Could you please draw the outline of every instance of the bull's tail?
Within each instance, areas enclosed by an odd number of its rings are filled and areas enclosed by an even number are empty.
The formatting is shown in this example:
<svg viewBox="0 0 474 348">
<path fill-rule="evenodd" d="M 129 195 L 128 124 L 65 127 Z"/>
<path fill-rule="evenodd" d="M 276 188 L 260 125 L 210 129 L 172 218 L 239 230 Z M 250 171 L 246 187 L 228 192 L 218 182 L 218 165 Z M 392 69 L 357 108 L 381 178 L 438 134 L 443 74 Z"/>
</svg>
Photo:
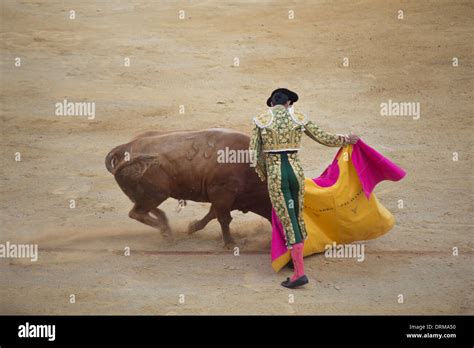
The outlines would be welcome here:
<svg viewBox="0 0 474 348">
<path fill-rule="evenodd" d="M 133 164 L 139 163 L 140 164 L 137 168 L 138 172 L 134 174 L 142 174 L 152 165 L 157 162 L 157 157 L 152 155 L 146 154 L 135 154 L 134 157 L 127 160 L 124 159 L 124 153 L 123 148 L 120 146 L 113 149 L 106 157 L 105 161 L 105 165 L 108 171 L 114 175 L 118 173 L 122 169 Z"/>
</svg>

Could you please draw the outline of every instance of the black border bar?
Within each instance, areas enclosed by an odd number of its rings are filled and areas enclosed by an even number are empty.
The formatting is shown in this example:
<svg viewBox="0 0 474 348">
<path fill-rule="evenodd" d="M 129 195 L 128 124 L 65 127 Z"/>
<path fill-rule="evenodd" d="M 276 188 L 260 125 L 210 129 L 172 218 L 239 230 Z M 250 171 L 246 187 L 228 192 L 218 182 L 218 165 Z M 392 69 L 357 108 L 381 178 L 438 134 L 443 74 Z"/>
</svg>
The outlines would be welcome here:
<svg viewBox="0 0 474 348">
<path fill-rule="evenodd" d="M 69 344 L 131 345 L 136 346 L 140 344 L 190 344 L 221 345 L 225 343 L 244 344 L 281 344 L 295 346 L 295 339 L 299 343 L 332 345 L 387 344 L 466 346 L 472 347 L 474 341 L 472 333 L 474 328 L 472 316 L 0 316 L 0 347 L 5 348 L 19 345 L 50 346 Z M 55 325 L 55 341 L 50 341 L 46 338 L 19 338 L 19 326 L 28 323 L 32 325 Z M 408 338 L 407 334 L 455 334 L 457 337 L 441 338 L 426 337 L 420 338 Z"/>
</svg>

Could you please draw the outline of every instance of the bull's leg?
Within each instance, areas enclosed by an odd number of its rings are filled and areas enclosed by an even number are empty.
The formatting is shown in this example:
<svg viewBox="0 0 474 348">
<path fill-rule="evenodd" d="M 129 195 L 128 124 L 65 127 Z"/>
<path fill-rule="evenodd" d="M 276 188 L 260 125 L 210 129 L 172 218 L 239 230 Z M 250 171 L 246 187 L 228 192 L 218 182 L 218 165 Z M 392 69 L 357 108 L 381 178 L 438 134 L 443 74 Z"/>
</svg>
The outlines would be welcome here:
<svg viewBox="0 0 474 348">
<path fill-rule="evenodd" d="M 218 220 L 221 226 L 224 242 L 227 247 L 235 243 L 233 239 L 230 234 L 230 230 L 229 225 L 232 220 L 231 214 L 230 213 L 235 200 L 235 193 L 232 186 L 230 189 L 228 186 L 223 185 L 219 185 L 209 192 L 209 198 Z"/>
<path fill-rule="evenodd" d="M 164 197 L 162 200 L 158 200 L 141 202 L 137 202 L 129 213 L 129 217 L 150 226 L 161 230 L 166 236 L 170 236 L 171 232 L 167 223 L 167 218 L 166 223 L 163 230 L 163 215 L 165 219 L 166 215 L 158 209 L 155 208 L 162 202 L 166 199 Z M 161 216 L 155 218 L 148 213 L 153 210 L 155 209 L 163 214 L 156 213 Z"/>
<path fill-rule="evenodd" d="M 210 221 L 216 218 L 215 210 L 214 209 L 212 204 L 209 211 L 201 220 L 195 220 L 190 223 L 188 227 L 188 234 L 191 234 L 203 229 Z"/>
<path fill-rule="evenodd" d="M 159 222 L 161 231 L 166 235 L 171 235 L 171 228 L 170 228 L 168 219 L 165 213 L 160 209 L 156 207 L 155 207 L 150 210 L 150 211 L 157 219 Z"/>
<path fill-rule="evenodd" d="M 228 246 L 232 244 L 235 244 L 235 242 L 231 236 L 230 232 L 230 228 L 229 226 L 232 219 L 230 212 L 230 209 L 221 207 L 217 208 L 216 209 L 217 218 L 221 226 L 224 242 L 226 246 Z"/>
<path fill-rule="evenodd" d="M 136 204 L 129 213 L 129 217 L 150 226 L 158 229 L 160 228 L 160 224 L 158 220 L 158 219 L 151 217 L 148 212 L 149 210 L 142 207 Z"/>
</svg>

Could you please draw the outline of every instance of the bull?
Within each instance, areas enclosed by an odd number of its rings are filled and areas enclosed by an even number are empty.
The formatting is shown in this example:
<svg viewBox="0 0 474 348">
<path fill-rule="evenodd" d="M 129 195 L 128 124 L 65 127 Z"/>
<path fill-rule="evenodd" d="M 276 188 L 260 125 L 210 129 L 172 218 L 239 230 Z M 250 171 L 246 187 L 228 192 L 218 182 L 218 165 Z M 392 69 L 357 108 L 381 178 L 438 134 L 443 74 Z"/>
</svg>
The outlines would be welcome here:
<svg viewBox="0 0 474 348">
<path fill-rule="evenodd" d="M 129 213 L 129 217 L 159 230 L 169 238 L 172 234 L 166 214 L 159 207 L 168 197 L 183 201 L 207 202 L 211 204 L 209 211 L 202 219 L 192 221 L 188 227 L 188 233 L 193 233 L 203 229 L 211 221 L 217 218 L 221 227 L 224 243 L 227 245 L 235 243 L 230 233 L 231 211 L 236 210 L 258 214 L 271 222 L 271 204 L 266 183 L 261 181 L 248 161 L 223 161 L 218 159 L 224 150 L 237 154 L 248 151 L 250 139 L 247 134 L 228 129 L 216 128 L 193 131 L 147 132 L 136 137 L 126 144 L 120 145 L 111 150 L 106 157 L 105 164 L 108 171 L 113 174 L 118 185 L 134 204 Z"/>
</svg>

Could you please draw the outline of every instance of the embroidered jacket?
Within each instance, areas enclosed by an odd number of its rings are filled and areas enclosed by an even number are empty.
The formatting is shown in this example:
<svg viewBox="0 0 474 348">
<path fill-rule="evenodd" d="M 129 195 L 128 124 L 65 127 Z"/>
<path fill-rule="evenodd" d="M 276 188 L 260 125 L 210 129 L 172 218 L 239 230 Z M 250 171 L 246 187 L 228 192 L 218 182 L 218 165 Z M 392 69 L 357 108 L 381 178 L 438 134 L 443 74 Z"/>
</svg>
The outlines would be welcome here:
<svg viewBox="0 0 474 348">
<path fill-rule="evenodd" d="M 265 153 L 285 151 L 298 151 L 300 148 L 301 138 L 303 132 L 314 140 L 326 146 L 337 147 L 348 145 L 347 138 L 342 135 L 328 133 L 322 130 L 315 124 L 311 121 L 307 120 L 303 114 L 295 111 L 291 108 L 287 109 L 281 105 L 277 105 L 262 113 L 253 119 L 255 124 L 252 134 L 249 148 L 256 160 L 255 169 L 261 180 L 264 181 L 266 177 Z"/>
</svg>

